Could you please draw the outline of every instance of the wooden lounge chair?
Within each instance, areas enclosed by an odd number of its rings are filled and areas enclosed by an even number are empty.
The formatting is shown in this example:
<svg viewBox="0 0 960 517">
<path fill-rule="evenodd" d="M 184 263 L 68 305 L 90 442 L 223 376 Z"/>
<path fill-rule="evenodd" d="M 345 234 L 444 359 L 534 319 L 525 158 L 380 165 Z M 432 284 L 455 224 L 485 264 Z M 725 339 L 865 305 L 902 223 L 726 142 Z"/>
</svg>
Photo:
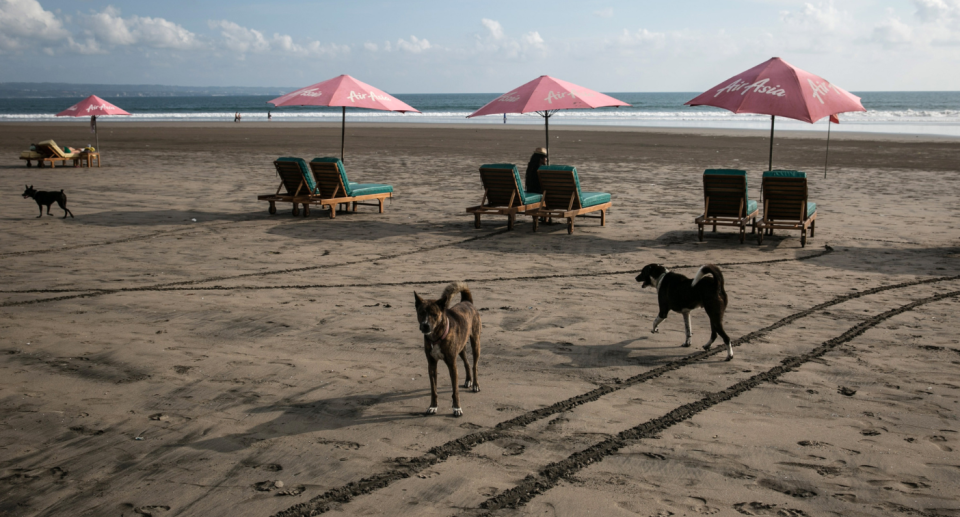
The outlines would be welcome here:
<svg viewBox="0 0 960 517">
<path fill-rule="evenodd" d="M 807 228 L 810 228 L 810 238 L 814 237 L 817 205 L 808 201 L 808 189 L 806 176 L 805 172 L 785 170 L 763 172 L 762 185 L 763 219 L 758 222 L 758 244 L 762 244 L 764 232 L 772 236 L 774 229 L 795 230 L 801 230 L 801 247 L 805 246 L 807 238 Z"/>
<path fill-rule="evenodd" d="M 57 145 L 55 141 L 51 140 L 39 142 L 36 146 L 37 152 L 42 155 L 38 166 L 43 167 L 44 163 L 49 162 L 52 169 L 55 167 L 56 162 L 65 162 L 72 159 L 74 168 L 79 165 L 81 151 L 72 149 L 70 153 L 66 152 Z"/>
<path fill-rule="evenodd" d="M 612 205 L 610 193 L 600 192 L 585 192 L 581 190 L 576 168 L 571 166 L 557 165 L 541 166 L 538 170 L 538 175 L 543 193 L 543 204 L 540 208 L 526 211 L 525 214 L 534 217 L 533 231 L 537 231 L 540 217 L 553 218 L 566 218 L 568 223 L 568 235 L 573 233 L 575 217 L 581 217 L 600 218 L 601 226 L 605 226 L 605 212 Z M 600 211 L 600 216 L 588 216 L 584 214 Z"/>
<path fill-rule="evenodd" d="M 313 177 L 307 164 L 304 159 L 293 157 L 280 157 L 274 163 L 277 174 L 282 181 L 273 195 L 259 195 L 257 200 L 264 200 L 269 202 L 269 214 L 276 214 L 276 202 L 289 202 L 293 204 L 292 215 L 296 216 L 300 213 L 299 205 L 303 204 L 303 217 L 309 216 L 309 205 L 312 195 L 316 193 L 317 187 Z M 285 193 L 280 192 L 285 189 Z"/>
<path fill-rule="evenodd" d="M 465 212 L 474 214 L 475 220 L 475 228 L 481 228 L 481 215 L 506 215 L 508 219 L 508 229 L 513 229 L 517 213 L 524 213 L 528 210 L 536 209 L 542 207 L 542 195 L 533 193 L 526 193 L 521 182 L 519 172 L 514 164 L 485 164 L 480 167 L 480 176 L 485 191 L 479 205 L 467 208 Z"/>
<path fill-rule="evenodd" d="M 711 225 L 715 233 L 718 226 L 731 226 L 738 227 L 740 231 L 739 240 L 744 243 L 746 226 L 752 218 L 752 233 L 756 233 L 757 217 L 759 211 L 757 201 L 749 201 L 747 178 L 746 172 L 742 170 L 726 169 L 709 169 L 704 171 L 703 177 L 704 195 L 704 213 L 695 219 L 698 229 L 699 240 L 703 242 L 704 226 Z"/>
<path fill-rule="evenodd" d="M 34 150 L 26 150 L 21 152 L 20 159 L 26 161 L 26 167 L 32 167 L 32 161 L 37 161 L 38 167 L 42 165 L 41 159 L 43 159 L 44 155 Z"/>
<path fill-rule="evenodd" d="M 393 186 L 386 184 L 362 184 L 349 182 L 343 164 L 339 158 L 324 157 L 313 159 L 309 165 L 317 185 L 317 193 L 310 199 L 312 204 L 329 207 L 331 219 L 336 217 L 336 207 L 342 204 L 348 207 L 352 204 L 352 211 L 356 213 L 357 205 L 378 206 L 380 214 L 384 212 L 384 199 L 393 197 Z M 376 204 L 361 201 L 377 200 Z"/>
</svg>

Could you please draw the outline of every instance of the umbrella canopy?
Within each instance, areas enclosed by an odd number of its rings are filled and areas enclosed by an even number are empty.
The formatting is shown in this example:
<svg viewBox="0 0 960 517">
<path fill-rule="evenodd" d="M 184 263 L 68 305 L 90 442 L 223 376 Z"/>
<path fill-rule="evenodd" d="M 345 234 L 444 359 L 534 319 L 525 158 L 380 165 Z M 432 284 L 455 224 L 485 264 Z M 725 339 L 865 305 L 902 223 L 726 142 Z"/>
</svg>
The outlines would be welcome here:
<svg viewBox="0 0 960 517">
<path fill-rule="evenodd" d="M 345 128 L 345 107 L 353 107 L 387 111 L 420 113 L 419 111 L 390 95 L 370 85 L 344 74 L 329 80 L 305 87 L 267 102 L 276 106 L 319 106 L 342 107 L 341 156 L 341 162 L 343 158 Z"/>
<path fill-rule="evenodd" d="M 131 115 L 128 112 L 102 99 L 95 95 L 91 95 L 78 103 L 57 114 L 56 117 L 67 116 L 79 117 L 82 116 L 91 116 L 91 129 L 95 133 L 96 141 L 96 151 L 100 153 L 100 148 L 98 130 L 96 122 L 96 117 L 106 115 Z"/>
<path fill-rule="evenodd" d="M 65 116 L 75 116 L 73 117 L 86 116 L 119 115 L 131 115 L 128 112 L 102 99 L 95 95 L 91 95 L 78 103 L 57 114 L 58 117 Z"/>
<path fill-rule="evenodd" d="M 468 118 L 484 115 L 496 114 L 537 112 L 544 117 L 547 140 L 546 146 L 549 152 L 549 130 L 548 119 L 559 109 L 588 109 L 613 106 L 631 106 L 629 104 L 609 96 L 547 75 L 543 75 L 495 99 L 467 117 Z"/>
<path fill-rule="evenodd" d="M 735 113 L 746 113 L 771 115 L 770 169 L 772 169 L 773 133 L 775 117 L 780 116 L 813 123 L 827 116 L 856 111 L 866 111 L 858 97 L 815 75 L 795 67 L 777 56 L 721 83 L 684 104 L 692 106 L 707 105 L 726 109 Z"/>
</svg>

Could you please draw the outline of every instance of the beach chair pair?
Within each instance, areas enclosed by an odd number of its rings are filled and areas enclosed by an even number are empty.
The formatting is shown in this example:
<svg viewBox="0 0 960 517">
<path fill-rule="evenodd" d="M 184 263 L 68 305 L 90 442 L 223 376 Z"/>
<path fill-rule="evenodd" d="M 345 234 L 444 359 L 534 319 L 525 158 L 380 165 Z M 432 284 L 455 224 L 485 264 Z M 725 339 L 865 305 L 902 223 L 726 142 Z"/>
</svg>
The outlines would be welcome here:
<svg viewBox="0 0 960 517">
<path fill-rule="evenodd" d="M 330 219 L 335 218 L 338 206 L 356 213 L 357 205 L 378 206 L 380 214 L 384 212 L 384 199 L 393 197 L 393 186 L 384 184 L 359 184 L 348 180 L 343 163 L 337 158 L 316 158 L 309 163 L 298 157 L 280 157 L 273 163 L 281 182 L 274 194 L 258 196 L 258 200 L 269 201 L 269 214 L 276 214 L 276 202 L 293 203 L 292 214 L 298 216 L 302 205 L 304 218 L 310 215 L 310 205 L 328 207 Z M 364 203 L 373 200 L 378 203 Z"/>
<path fill-rule="evenodd" d="M 475 220 L 475 228 L 480 228 L 481 215 L 506 215 L 508 219 L 508 229 L 513 229 L 517 214 L 533 217 L 533 232 L 538 230 L 540 218 L 567 218 L 568 234 L 573 234 L 575 217 L 592 217 L 601 219 L 601 226 L 605 226 L 605 212 L 612 204 L 610 194 L 601 192 L 582 192 L 576 168 L 571 166 L 557 165 L 542 166 L 537 171 L 543 194 L 525 192 L 516 166 L 512 164 L 488 164 L 480 167 L 481 180 L 485 189 L 480 205 L 467 208 L 466 212 L 474 214 Z M 600 211 L 599 216 L 590 216 L 586 214 Z"/>
<path fill-rule="evenodd" d="M 70 149 L 69 152 L 61 148 L 52 139 L 38 143 L 32 150 L 23 151 L 20 155 L 20 159 L 25 160 L 27 167 L 32 167 L 31 162 L 36 161 L 39 167 L 43 167 L 44 163 L 50 162 L 51 169 L 55 167 L 57 162 L 66 162 L 68 159 L 73 161 L 72 165 L 75 167 L 79 166 L 82 152 L 80 149 Z"/>
<path fill-rule="evenodd" d="M 816 215 L 816 204 L 808 201 L 806 173 L 781 170 L 764 172 L 762 179 L 762 199 L 763 217 L 759 219 L 760 207 L 756 201 L 749 200 L 749 195 L 746 171 L 730 169 L 708 169 L 703 173 L 704 197 L 704 213 L 695 219 L 698 229 L 699 240 L 703 242 L 704 226 L 712 226 L 715 233 L 718 226 L 731 226 L 739 228 L 739 238 L 741 243 L 745 242 L 746 226 L 751 224 L 751 233 L 757 235 L 758 244 L 762 244 L 764 233 L 772 236 L 774 229 L 801 230 L 801 247 L 805 247 L 807 230 L 810 229 L 810 238 L 814 236 Z"/>
</svg>

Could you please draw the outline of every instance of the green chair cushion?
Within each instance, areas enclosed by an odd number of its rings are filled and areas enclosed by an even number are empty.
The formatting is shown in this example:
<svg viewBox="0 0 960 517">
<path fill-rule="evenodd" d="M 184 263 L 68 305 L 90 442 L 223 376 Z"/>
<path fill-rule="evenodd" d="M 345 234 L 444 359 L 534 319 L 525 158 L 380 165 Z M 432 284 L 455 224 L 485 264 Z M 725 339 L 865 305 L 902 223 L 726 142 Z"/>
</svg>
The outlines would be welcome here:
<svg viewBox="0 0 960 517">
<path fill-rule="evenodd" d="M 481 165 L 480 169 L 509 169 L 513 171 L 516 184 L 518 187 L 521 199 L 520 200 L 522 205 L 525 205 L 538 202 L 542 200 L 542 195 L 538 194 L 530 193 L 525 192 L 524 184 L 521 180 L 519 172 L 515 164 L 501 163 L 496 163 L 494 164 L 487 164 Z"/>
<path fill-rule="evenodd" d="M 806 173 L 804 172 L 793 170 L 773 170 L 771 171 L 767 171 L 763 173 L 762 177 L 766 178 L 769 177 L 802 178 L 806 178 Z"/>
<path fill-rule="evenodd" d="M 611 201 L 611 194 L 602 192 L 581 192 L 581 206 L 585 208 L 609 202 Z"/>
<path fill-rule="evenodd" d="M 748 215 L 752 213 L 757 210 L 758 210 L 758 201 L 748 200 L 747 202 L 747 206 L 746 215 Z"/>
<path fill-rule="evenodd" d="M 811 217 L 816 211 L 816 203 L 814 202 L 807 202 L 807 218 Z"/>
<path fill-rule="evenodd" d="M 355 183 L 350 186 L 351 192 L 350 197 L 374 194 L 389 193 L 393 193 L 393 186 L 386 184 L 359 184 Z"/>
<path fill-rule="evenodd" d="M 280 157 L 275 161 L 282 162 L 292 162 L 298 164 L 302 175 L 306 182 L 311 194 L 315 194 L 318 188 L 314 179 L 313 175 L 304 159 L 296 157 Z"/>
<path fill-rule="evenodd" d="M 351 197 L 357 195 L 352 192 L 352 186 L 356 183 L 351 183 L 348 179 L 343 163 L 339 158 L 333 157 L 317 157 L 310 161 L 312 162 L 323 163 L 336 163 L 339 172 L 346 191 L 346 196 Z"/>
</svg>

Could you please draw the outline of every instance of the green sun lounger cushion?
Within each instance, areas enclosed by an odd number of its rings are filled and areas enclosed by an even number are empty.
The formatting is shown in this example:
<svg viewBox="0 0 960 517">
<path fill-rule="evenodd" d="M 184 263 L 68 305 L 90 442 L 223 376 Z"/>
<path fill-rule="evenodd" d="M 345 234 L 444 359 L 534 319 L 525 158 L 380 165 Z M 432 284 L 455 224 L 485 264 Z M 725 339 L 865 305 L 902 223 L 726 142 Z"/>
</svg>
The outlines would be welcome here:
<svg viewBox="0 0 960 517">
<path fill-rule="evenodd" d="M 393 192 L 393 186 L 385 184 L 361 184 L 349 181 L 345 169 L 345 167 L 340 159 L 335 157 L 317 157 L 310 162 L 325 163 L 336 163 L 342 181 L 345 187 L 347 197 L 353 197 L 357 196 L 381 193 L 389 193 Z M 363 193 L 357 193 L 358 188 Z"/>
<path fill-rule="evenodd" d="M 318 188 L 314 180 L 314 178 L 305 160 L 297 157 L 280 157 L 275 161 L 282 162 L 290 162 L 298 164 L 301 172 L 311 194 L 315 194 Z"/>
<path fill-rule="evenodd" d="M 742 176 L 744 179 L 744 187 L 745 189 L 744 196 L 747 201 L 746 212 L 748 214 L 752 213 L 757 210 L 758 204 L 756 201 L 749 201 L 749 194 L 747 174 L 745 170 L 729 169 L 708 169 L 704 171 L 704 176 Z"/>
<path fill-rule="evenodd" d="M 571 171 L 573 174 L 573 178 L 576 186 L 578 197 L 580 200 L 581 208 L 586 208 L 611 201 L 611 194 L 602 192 L 582 192 L 576 167 L 563 165 L 547 165 L 539 167 L 538 172 L 543 171 Z"/>
<path fill-rule="evenodd" d="M 770 171 L 763 172 L 763 178 L 805 178 L 807 177 L 805 172 L 793 170 L 774 170 Z M 808 201 L 806 207 L 806 218 L 812 217 L 816 210 L 816 203 Z"/>
<path fill-rule="evenodd" d="M 515 164 L 501 163 L 497 163 L 493 164 L 484 164 L 480 166 L 480 169 L 501 169 L 512 170 L 521 199 L 520 200 L 520 205 L 526 205 L 542 201 L 542 195 L 535 193 L 526 193 L 524 187 L 524 183 L 521 181 L 520 174 Z"/>
</svg>

